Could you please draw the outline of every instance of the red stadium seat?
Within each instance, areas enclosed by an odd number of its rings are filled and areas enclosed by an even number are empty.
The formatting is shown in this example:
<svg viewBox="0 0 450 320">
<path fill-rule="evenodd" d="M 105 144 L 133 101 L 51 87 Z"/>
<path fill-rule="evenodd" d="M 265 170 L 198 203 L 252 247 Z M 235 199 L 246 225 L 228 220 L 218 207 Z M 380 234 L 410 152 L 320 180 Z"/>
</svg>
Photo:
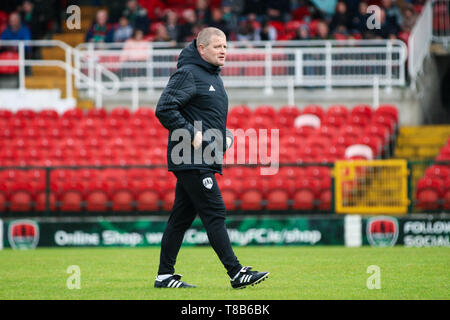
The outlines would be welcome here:
<svg viewBox="0 0 450 320">
<path fill-rule="evenodd" d="M 130 118 L 131 114 L 129 110 L 126 108 L 114 108 L 110 113 L 110 117 L 115 118 L 122 119 L 126 119 Z"/>
<path fill-rule="evenodd" d="M 269 181 L 269 186 L 265 197 L 267 201 L 266 209 L 271 210 L 287 210 L 290 206 L 288 202 L 292 197 L 292 194 L 294 190 L 295 182 L 292 180 L 288 180 L 284 179 L 279 176 L 273 176 Z"/>
<path fill-rule="evenodd" d="M 308 166 L 305 170 L 305 176 L 309 178 L 313 178 L 318 180 L 322 180 L 328 178 L 330 178 L 330 168 L 323 166 Z"/>
<path fill-rule="evenodd" d="M 242 187 L 243 191 L 240 195 L 241 205 L 241 210 L 248 210 L 252 211 L 257 210 L 262 210 L 263 208 L 264 191 L 263 189 L 262 180 L 258 178 L 252 177 L 247 177 L 243 182 Z"/>
<path fill-rule="evenodd" d="M 62 118 L 70 119 L 74 120 L 78 120 L 82 119 L 83 115 L 83 111 L 80 109 L 74 108 L 76 109 L 71 109 L 66 111 L 62 114 Z"/>
<path fill-rule="evenodd" d="M 443 165 L 432 165 L 425 170 L 425 177 L 435 178 L 440 179 L 444 181 L 446 178 L 450 176 L 450 167 Z"/>
<path fill-rule="evenodd" d="M 271 119 L 274 119 L 276 116 L 276 112 L 273 106 L 271 105 L 258 105 L 253 112 L 253 117 L 260 116 L 267 117 Z"/>
<path fill-rule="evenodd" d="M 297 106 L 293 105 L 282 105 L 278 111 L 278 116 L 283 116 L 288 117 L 294 119 L 301 113 Z"/>
<path fill-rule="evenodd" d="M 316 133 L 317 136 L 325 137 L 331 140 L 333 137 L 337 135 L 338 131 L 339 130 L 332 126 L 322 125 L 321 126 L 317 132 Z"/>
<path fill-rule="evenodd" d="M 8 186 L 4 182 L 0 181 L 0 212 L 6 212 L 7 207 L 6 204 L 8 200 L 8 196 L 9 192 Z"/>
<path fill-rule="evenodd" d="M 158 211 L 160 208 L 159 199 L 160 201 L 160 191 L 159 184 L 155 181 L 151 180 L 147 180 L 138 184 L 137 189 L 137 210 L 142 212 L 151 211 Z"/>
<path fill-rule="evenodd" d="M 397 124 L 399 120 L 398 110 L 397 109 L 395 105 L 389 104 L 381 104 L 375 111 L 375 115 L 382 115 L 391 117 L 395 122 Z"/>
<path fill-rule="evenodd" d="M 241 181 L 238 179 L 234 179 L 229 177 L 227 178 L 223 178 L 218 181 L 224 203 L 227 210 L 235 210 L 239 208 L 239 206 L 237 202 L 239 197 L 239 193 L 241 192 Z"/>
<path fill-rule="evenodd" d="M 304 178 L 296 181 L 295 190 L 293 197 L 293 203 L 292 208 L 298 210 L 302 210 L 302 211 L 306 210 L 310 211 L 314 209 L 315 203 L 314 201 L 317 197 L 320 186 L 319 182 L 315 179 L 309 178 Z"/>
<path fill-rule="evenodd" d="M 423 210 L 437 210 L 440 206 L 438 202 L 442 195 L 444 183 L 441 179 L 432 178 L 428 177 L 425 177 L 418 180 L 416 189 L 416 193 L 417 207 Z"/>
<path fill-rule="evenodd" d="M 313 135 L 306 139 L 306 146 L 311 148 L 315 150 L 316 153 L 319 153 L 323 151 L 329 147 L 330 143 L 330 139 L 327 137 Z"/>
<path fill-rule="evenodd" d="M 161 200 L 163 201 L 162 206 L 162 210 L 167 211 L 171 211 L 172 208 L 174 203 L 175 197 L 176 180 L 173 178 L 170 179 L 166 180 L 165 179 L 164 183 L 161 183 Z"/>
<path fill-rule="evenodd" d="M 13 112 L 9 110 L 5 109 L 0 109 L 0 119 L 5 119 L 7 120 L 13 117 Z"/>
<path fill-rule="evenodd" d="M 380 125 L 386 127 L 389 131 L 389 135 L 393 134 L 396 126 L 395 122 L 391 117 L 383 115 L 376 115 L 372 118 L 371 123 L 372 124 Z"/>
<path fill-rule="evenodd" d="M 336 129 L 338 129 L 344 125 L 346 121 L 343 117 L 332 115 L 325 115 L 323 120 L 321 123 L 322 126 L 332 127 Z"/>
<path fill-rule="evenodd" d="M 322 106 L 315 104 L 308 104 L 310 105 L 306 105 L 302 111 L 302 114 L 312 114 L 317 116 L 321 120 L 324 118 L 325 114 L 324 109 L 323 111 Z"/>
<path fill-rule="evenodd" d="M 444 180 L 444 186 L 443 205 L 443 209 L 446 210 L 450 210 L 450 176 Z"/>
<path fill-rule="evenodd" d="M 10 194 L 9 198 L 10 204 L 10 208 L 9 208 L 11 212 L 29 212 L 32 210 L 33 192 L 33 188 L 31 184 L 26 182 L 12 182 L 10 189 Z"/>
<path fill-rule="evenodd" d="M 88 110 L 87 115 L 88 118 L 90 118 L 105 119 L 107 116 L 107 112 L 105 109 L 101 108 L 96 108 Z"/>
<path fill-rule="evenodd" d="M 369 120 L 371 119 L 373 111 L 370 105 L 364 104 L 358 104 L 353 107 L 351 111 L 351 115 L 358 115 L 364 117 L 365 117 Z"/>
<path fill-rule="evenodd" d="M 46 194 L 47 190 L 46 191 L 47 186 L 46 186 L 45 182 L 43 183 L 38 183 L 36 190 L 35 201 L 35 211 L 39 212 L 43 212 L 46 211 L 47 207 L 47 196 Z M 56 201 L 57 197 L 58 187 L 56 183 L 52 183 L 50 184 L 49 207 L 50 211 L 55 211 L 56 209 Z"/>
<path fill-rule="evenodd" d="M 36 116 L 36 112 L 32 110 L 28 109 L 21 109 L 16 112 L 15 117 L 20 118 L 18 119 L 30 120 L 34 119 Z"/>
<path fill-rule="evenodd" d="M 108 205 L 109 197 L 108 199 L 109 190 L 109 186 L 106 182 L 97 180 L 93 180 L 87 184 L 85 199 L 86 203 L 86 210 L 92 212 L 106 212 L 108 209 Z"/>
<path fill-rule="evenodd" d="M 329 116 L 333 116 L 343 118 L 345 121 L 350 113 L 345 105 L 337 104 L 335 105 L 331 105 L 327 111 L 326 112 L 327 115 Z"/>
<path fill-rule="evenodd" d="M 384 126 L 379 125 L 375 124 L 370 124 L 364 129 L 363 134 L 367 136 L 376 136 L 380 138 L 383 146 L 387 143 L 389 142 L 389 130 Z"/>
<path fill-rule="evenodd" d="M 349 119 L 348 124 L 353 126 L 357 126 L 361 128 L 364 128 L 369 123 L 370 119 L 369 117 L 362 115 L 356 114 L 352 114 Z"/>
<path fill-rule="evenodd" d="M 231 109 L 228 114 L 230 118 L 231 117 L 235 117 L 248 120 L 251 116 L 252 115 L 252 111 L 250 109 L 247 105 L 237 105 L 232 108 Z"/>
<path fill-rule="evenodd" d="M 350 125 L 345 125 L 341 127 L 338 134 L 341 135 L 345 136 L 349 136 L 355 139 L 359 138 L 362 134 L 363 130 L 358 126 Z"/>
<path fill-rule="evenodd" d="M 324 156 L 330 159 L 333 159 L 333 161 L 343 159 L 345 158 L 345 152 L 346 146 L 332 145 L 326 150 L 325 151 Z"/>
<path fill-rule="evenodd" d="M 332 183 L 331 181 L 331 177 L 327 177 L 320 180 L 320 193 L 318 197 L 319 204 L 317 208 L 321 211 L 331 212 L 332 202 L 332 191 L 331 187 Z"/>
<path fill-rule="evenodd" d="M 49 109 L 43 109 L 45 110 L 41 110 L 38 114 L 38 117 L 42 119 L 54 121 L 57 121 L 59 117 L 59 115 L 55 110 Z"/>
<path fill-rule="evenodd" d="M 19 70 L 19 66 L 18 63 L 17 64 L 4 65 L 0 66 L 0 74 L 17 74 Z M 0 53 L 0 60 L 9 60 L 16 61 L 18 62 L 19 58 L 19 56 L 17 52 L 7 51 Z"/>
<path fill-rule="evenodd" d="M 109 197 L 112 202 L 112 212 L 130 212 L 134 211 L 135 194 L 134 191 L 135 184 L 125 180 L 117 181 L 111 184 L 109 191 L 110 192 Z"/>
<path fill-rule="evenodd" d="M 371 148 L 373 152 L 374 158 L 379 158 L 377 157 L 381 156 L 382 150 L 382 141 L 380 137 L 376 136 L 369 136 L 365 135 L 363 136 L 358 138 L 356 142 L 358 144 L 362 144 L 367 146 Z"/>
<path fill-rule="evenodd" d="M 82 206 L 84 190 L 84 186 L 78 182 L 67 181 L 61 182 L 61 188 L 58 188 L 58 199 L 60 203 L 60 210 L 70 212 L 77 212 L 82 210 Z"/>
</svg>

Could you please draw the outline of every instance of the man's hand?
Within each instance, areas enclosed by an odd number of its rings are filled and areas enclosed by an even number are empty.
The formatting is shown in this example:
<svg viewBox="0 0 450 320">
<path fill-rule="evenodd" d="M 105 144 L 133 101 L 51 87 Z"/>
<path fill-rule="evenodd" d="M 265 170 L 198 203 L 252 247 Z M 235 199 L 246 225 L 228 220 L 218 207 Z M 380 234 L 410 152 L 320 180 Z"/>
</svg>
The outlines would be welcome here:
<svg viewBox="0 0 450 320">
<path fill-rule="evenodd" d="M 226 137 L 226 149 L 229 149 L 231 146 L 233 142 L 233 141 L 230 137 Z"/>
<path fill-rule="evenodd" d="M 203 141 L 202 133 L 201 131 L 197 131 L 197 133 L 196 133 L 193 141 L 192 144 L 195 150 L 199 149 L 202 145 L 202 139 Z"/>
</svg>

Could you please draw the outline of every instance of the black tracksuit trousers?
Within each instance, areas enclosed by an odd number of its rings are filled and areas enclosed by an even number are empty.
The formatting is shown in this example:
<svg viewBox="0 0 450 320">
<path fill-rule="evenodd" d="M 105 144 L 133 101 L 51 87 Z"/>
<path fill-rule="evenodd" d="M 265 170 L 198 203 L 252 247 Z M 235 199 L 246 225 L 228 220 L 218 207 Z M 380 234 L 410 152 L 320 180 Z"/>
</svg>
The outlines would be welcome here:
<svg viewBox="0 0 450 320">
<path fill-rule="evenodd" d="M 191 225 L 198 213 L 206 230 L 209 241 L 225 268 L 229 276 L 233 277 L 242 267 L 234 253 L 231 244 L 226 228 L 225 222 L 226 214 L 225 206 L 215 177 L 215 173 L 210 171 L 196 170 L 187 170 L 185 171 L 173 171 L 177 179 L 174 204 L 165 230 L 162 239 L 161 245 L 160 262 L 158 274 L 173 274 L 177 256 L 183 240 L 185 232 Z"/>
</svg>

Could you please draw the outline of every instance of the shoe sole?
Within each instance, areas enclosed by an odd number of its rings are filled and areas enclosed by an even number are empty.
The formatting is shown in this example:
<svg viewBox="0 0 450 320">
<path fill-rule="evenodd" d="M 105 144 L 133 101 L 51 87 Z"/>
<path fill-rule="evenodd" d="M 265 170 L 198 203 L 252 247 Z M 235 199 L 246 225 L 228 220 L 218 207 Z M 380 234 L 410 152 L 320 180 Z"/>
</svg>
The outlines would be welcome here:
<svg viewBox="0 0 450 320">
<path fill-rule="evenodd" d="M 270 273 L 269 272 L 267 273 L 262 277 L 256 281 L 250 284 L 248 284 L 238 287 L 232 289 L 243 289 L 249 286 L 253 286 L 263 281 L 267 278 Z"/>
<path fill-rule="evenodd" d="M 193 286 L 189 287 L 180 287 L 176 288 L 170 287 L 155 287 L 153 288 L 162 289 L 186 289 L 197 288 L 197 286 Z"/>
</svg>

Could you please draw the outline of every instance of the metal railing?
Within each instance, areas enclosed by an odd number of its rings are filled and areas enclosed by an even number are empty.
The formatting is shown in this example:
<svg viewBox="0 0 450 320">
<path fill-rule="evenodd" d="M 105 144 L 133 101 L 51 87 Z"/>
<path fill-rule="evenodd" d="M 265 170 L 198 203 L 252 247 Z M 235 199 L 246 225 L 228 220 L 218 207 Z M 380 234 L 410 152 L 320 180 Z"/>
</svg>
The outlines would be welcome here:
<svg viewBox="0 0 450 320">
<path fill-rule="evenodd" d="M 18 52 L 18 60 L 0 60 L 0 66 L 14 66 L 18 67 L 18 89 L 22 91 L 26 89 L 26 68 L 35 66 L 52 67 L 58 67 L 65 71 L 65 81 L 66 99 L 74 99 L 73 90 L 73 76 L 75 76 L 77 84 L 82 84 L 82 86 L 87 87 L 99 94 L 115 94 L 119 88 L 119 79 L 115 74 L 100 64 L 95 66 L 96 70 L 97 78 L 85 74 L 73 66 L 74 59 L 78 54 L 77 50 L 62 41 L 58 40 L 0 40 L 0 50 Z M 48 59 L 38 59 L 31 56 L 30 52 L 35 49 L 50 48 L 58 48 L 64 51 L 64 60 Z M 102 77 L 103 81 L 98 81 L 98 77 Z"/>
<path fill-rule="evenodd" d="M 270 94 L 275 87 L 288 87 L 289 82 L 301 87 L 324 87 L 328 89 L 335 87 L 373 86 L 376 78 L 379 85 L 388 87 L 405 85 L 405 64 L 407 56 L 406 44 L 398 40 L 373 40 L 315 41 L 248 42 L 230 42 L 228 46 L 227 61 L 221 73 L 225 86 L 238 88 L 247 87 L 261 88 Z M 146 89 L 151 92 L 155 88 L 164 88 L 170 75 L 176 70 L 177 58 L 182 48 L 171 48 L 165 43 L 149 42 L 142 45 L 139 50 L 128 50 L 125 43 L 104 44 L 84 43 L 76 47 L 79 53 L 75 65 L 82 73 L 95 78 L 95 65 L 101 65 L 117 75 L 122 89 Z M 81 83 L 77 83 L 79 88 L 86 87 Z"/>
</svg>

